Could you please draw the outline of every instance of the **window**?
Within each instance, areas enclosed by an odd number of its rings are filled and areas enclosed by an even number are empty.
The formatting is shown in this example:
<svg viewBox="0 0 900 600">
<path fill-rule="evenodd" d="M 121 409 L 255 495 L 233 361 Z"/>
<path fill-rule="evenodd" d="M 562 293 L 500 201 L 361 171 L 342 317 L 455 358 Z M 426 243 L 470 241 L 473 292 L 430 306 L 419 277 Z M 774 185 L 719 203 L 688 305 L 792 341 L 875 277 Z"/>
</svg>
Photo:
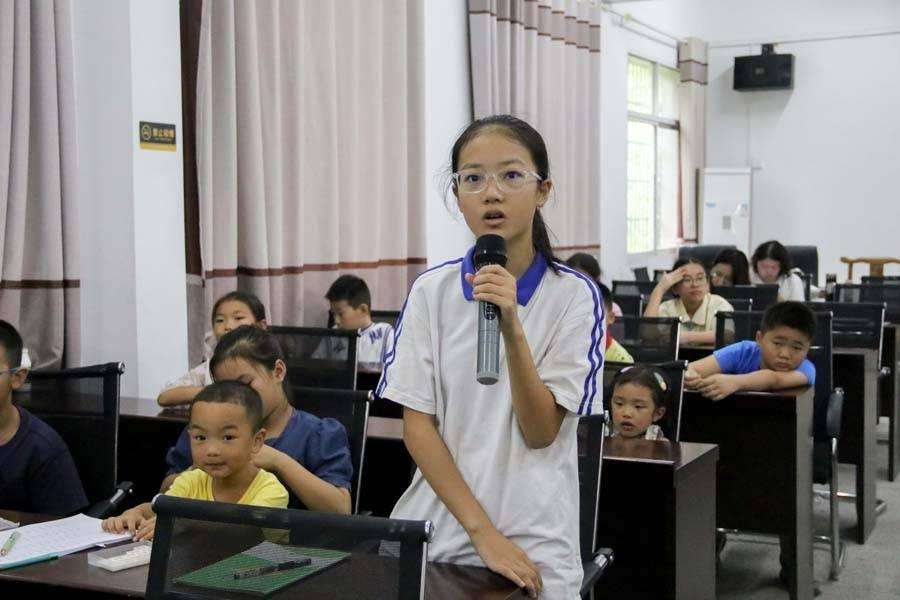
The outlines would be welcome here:
<svg viewBox="0 0 900 600">
<path fill-rule="evenodd" d="M 628 66 L 628 143 L 627 166 L 627 252 L 632 253 L 647 252 L 677 246 L 680 215 L 678 205 L 680 176 L 679 165 L 678 91 L 680 76 L 678 71 L 641 58 L 630 56 Z"/>
</svg>

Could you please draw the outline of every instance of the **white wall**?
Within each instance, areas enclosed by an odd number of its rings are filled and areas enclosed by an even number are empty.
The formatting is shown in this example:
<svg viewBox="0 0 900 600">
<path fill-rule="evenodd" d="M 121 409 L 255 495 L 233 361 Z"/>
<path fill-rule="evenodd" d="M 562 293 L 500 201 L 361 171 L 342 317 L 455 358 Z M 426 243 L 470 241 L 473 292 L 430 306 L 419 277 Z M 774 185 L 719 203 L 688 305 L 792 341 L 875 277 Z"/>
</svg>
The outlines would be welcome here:
<svg viewBox="0 0 900 600">
<path fill-rule="evenodd" d="M 785 243 L 818 245 L 820 257 L 820 279 L 827 271 L 846 277 L 846 268 L 838 262 L 841 255 L 897 256 L 898 250 L 894 232 L 900 217 L 900 157 L 894 142 L 900 133 L 897 109 L 900 104 L 900 1 L 880 0 L 850 3 L 833 0 L 758 0 L 751 2 L 732 0 L 669 0 L 637 3 L 629 7 L 634 15 L 681 35 L 693 34 L 710 41 L 707 117 L 707 163 L 713 167 L 754 166 L 751 246 L 775 237 Z M 795 54 L 795 83 L 793 91 L 738 92 L 732 91 L 733 57 L 758 53 L 760 42 L 790 42 L 777 45 L 778 52 Z"/>
<path fill-rule="evenodd" d="M 449 169 L 449 155 L 454 141 L 472 119 L 472 114 L 469 69 L 468 28 L 467 4 L 456 0 L 430 0 L 424 3 L 425 85 L 425 140 L 426 152 L 425 169 L 426 239 L 428 265 L 432 266 L 462 255 L 473 242 L 473 237 L 457 210 L 451 196 L 445 200 L 444 176 Z"/>
<path fill-rule="evenodd" d="M 122 394 L 154 399 L 163 382 L 187 370 L 187 349 L 181 152 L 138 150 L 138 120 L 174 123 L 181 137 L 179 8 L 177 0 L 141 1 L 81 0 L 72 3 L 78 134 L 81 261 L 81 323 L 83 364 L 113 361 L 126 363 Z"/>
</svg>

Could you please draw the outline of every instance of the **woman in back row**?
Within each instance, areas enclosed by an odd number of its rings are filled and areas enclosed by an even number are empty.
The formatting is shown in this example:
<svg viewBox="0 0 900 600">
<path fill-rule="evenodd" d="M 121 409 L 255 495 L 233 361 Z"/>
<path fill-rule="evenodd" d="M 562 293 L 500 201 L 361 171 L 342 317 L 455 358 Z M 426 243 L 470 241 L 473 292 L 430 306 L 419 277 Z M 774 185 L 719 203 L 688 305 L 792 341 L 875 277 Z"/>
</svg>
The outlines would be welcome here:
<svg viewBox="0 0 900 600">
<path fill-rule="evenodd" d="M 778 294 L 778 301 L 797 301 L 802 302 L 806 300 L 803 281 L 796 271 L 792 269 L 792 261 L 786 249 L 780 242 L 773 240 L 764 243 L 757 247 L 751 258 L 752 272 L 750 277 L 753 284 L 775 284 L 779 285 Z"/>
</svg>

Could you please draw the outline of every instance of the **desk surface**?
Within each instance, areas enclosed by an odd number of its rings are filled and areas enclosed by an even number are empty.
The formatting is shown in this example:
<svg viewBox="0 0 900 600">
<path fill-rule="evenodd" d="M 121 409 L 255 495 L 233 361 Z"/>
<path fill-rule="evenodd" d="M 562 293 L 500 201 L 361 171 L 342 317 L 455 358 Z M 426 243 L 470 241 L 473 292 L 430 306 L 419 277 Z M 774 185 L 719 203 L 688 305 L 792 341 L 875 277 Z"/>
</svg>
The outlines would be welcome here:
<svg viewBox="0 0 900 600">
<path fill-rule="evenodd" d="M 675 442 L 635 439 L 629 439 L 618 437 L 609 437 L 604 445 L 603 454 L 603 460 L 646 462 L 659 463 L 672 465 L 675 470 L 685 468 L 695 461 L 711 453 L 713 458 L 718 458 L 718 446 L 714 444 L 683 442 L 679 443 Z"/>
<path fill-rule="evenodd" d="M 21 584 L 37 584 L 133 597 L 144 597 L 149 566 L 138 567 L 114 573 L 88 565 L 86 551 L 54 560 L 0 572 L 0 582 L 15 582 Z M 511 582 L 483 568 L 429 562 L 426 571 L 426 599 L 455 600 L 461 598 L 487 600 L 497 600 L 522 596 L 519 591 Z M 24 525 L 54 519 L 52 517 L 0 510 L 0 516 L 18 522 Z M 365 568 L 368 562 L 377 561 L 377 556 L 361 557 L 356 566 Z M 353 582 L 368 585 L 368 581 L 363 578 L 347 578 Z M 308 599 L 313 596 L 304 594 Z"/>
</svg>

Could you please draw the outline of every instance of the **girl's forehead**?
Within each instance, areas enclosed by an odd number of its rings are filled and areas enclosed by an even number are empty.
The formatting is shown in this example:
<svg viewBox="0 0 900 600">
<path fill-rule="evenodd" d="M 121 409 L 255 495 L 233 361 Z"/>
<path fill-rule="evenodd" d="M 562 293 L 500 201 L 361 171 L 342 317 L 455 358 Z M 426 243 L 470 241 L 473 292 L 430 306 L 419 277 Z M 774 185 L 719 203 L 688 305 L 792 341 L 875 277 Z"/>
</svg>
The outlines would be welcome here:
<svg viewBox="0 0 900 600">
<path fill-rule="evenodd" d="M 634 382 L 627 382 L 616 385 L 614 391 L 614 395 L 626 398 L 630 398 L 634 397 L 648 399 L 652 399 L 652 391 L 645 386 Z"/>
<path fill-rule="evenodd" d="M 685 265 L 685 270 L 689 272 L 695 273 L 699 273 L 704 271 L 704 267 L 698 264 L 694 263 L 689 263 Z"/>
<path fill-rule="evenodd" d="M 221 376 L 226 379 L 236 379 L 242 376 L 247 375 L 255 376 L 261 372 L 253 363 L 243 358 L 236 357 L 224 360 L 217 365 L 213 375 L 217 377 Z"/>
<path fill-rule="evenodd" d="M 508 136 L 498 132 L 488 131 L 477 135 L 467 142 L 460 151 L 459 162 L 460 169 L 469 164 L 477 164 L 481 166 L 492 166 L 512 161 L 533 168 L 530 152 L 524 145 Z"/>
<path fill-rule="evenodd" d="M 238 312 L 250 312 L 247 305 L 237 300 L 228 300 L 221 303 L 216 309 L 216 314 L 228 314 Z"/>
</svg>

